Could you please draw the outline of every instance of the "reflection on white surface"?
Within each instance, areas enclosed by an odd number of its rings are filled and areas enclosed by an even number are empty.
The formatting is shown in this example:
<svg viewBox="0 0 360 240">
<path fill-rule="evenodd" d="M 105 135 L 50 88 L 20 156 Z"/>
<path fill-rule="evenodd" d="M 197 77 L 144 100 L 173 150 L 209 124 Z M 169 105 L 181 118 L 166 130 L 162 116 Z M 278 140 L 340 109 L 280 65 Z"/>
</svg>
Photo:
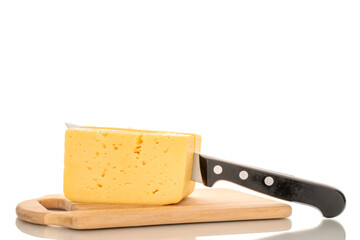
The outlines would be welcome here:
<svg viewBox="0 0 360 240">
<path fill-rule="evenodd" d="M 106 240 L 117 239 L 127 239 L 168 240 L 172 239 L 185 240 L 195 240 L 199 237 L 206 236 L 220 236 L 238 234 L 258 233 L 273 232 L 289 230 L 291 227 L 291 221 L 288 219 L 266 220 L 210 223 L 185 224 L 141 227 L 118 228 L 112 229 L 90 230 L 76 230 L 59 227 L 37 225 L 25 222 L 17 219 L 16 222 L 17 227 L 23 232 L 30 235 L 42 238 L 62 240 L 76 240 L 85 239 L 89 240 L 96 239 Z M 314 228 L 300 231 L 292 232 L 291 231 L 263 238 L 250 238 L 260 240 L 307 240 L 345 240 L 345 231 L 341 224 L 333 220 L 326 219 L 322 221 L 320 225 Z"/>
<path fill-rule="evenodd" d="M 74 230 L 61 227 L 37 225 L 25 222 L 21 220 L 17 219 L 16 222 L 17 227 L 23 232 L 30 235 L 43 238 L 62 240 L 76 240 L 85 239 L 89 240 L 96 239 L 106 240 L 117 239 L 127 239 L 168 240 L 172 239 L 187 240 L 196 240 L 197 237 L 206 236 L 226 235 L 252 233 L 259 233 L 285 231 L 291 228 L 291 219 L 262 220 L 226 222 L 208 223 L 184 224 L 155 226 L 121 228 L 94 230 Z"/>
<path fill-rule="evenodd" d="M 295 240 L 308 240 L 312 239 L 321 240 L 344 240 L 346 237 L 345 231 L 341 224 L 333 220 L 328 219 L 323 221 L 318 227 L 311 229 L 300 231 L 285 233 L 269 237 L 258 239 L 259 240 L 290 240 L 288 239 Z"/>
</svg>

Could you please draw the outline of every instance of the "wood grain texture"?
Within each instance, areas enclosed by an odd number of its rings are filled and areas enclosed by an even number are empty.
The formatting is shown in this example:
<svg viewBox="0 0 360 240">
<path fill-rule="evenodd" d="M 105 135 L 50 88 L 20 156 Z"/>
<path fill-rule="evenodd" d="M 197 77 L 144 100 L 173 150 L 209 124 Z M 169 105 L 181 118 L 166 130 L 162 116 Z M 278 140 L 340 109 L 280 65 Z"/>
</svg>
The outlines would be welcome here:
<svg viewBox="0 0 360 240">
<path fill-rule="evenodd" d="M 150 205 L 130 205 L 108 204 L 98 204 L 76 203 L 65 199 L 63 195 L 49 195 L 36 199 L 25 201 L 19 204 L 16 209 L 16 213 L 21 220 L 37 224 L 46 225 L 54 225 L 66 227 L 74 229 L 92 229 L 122 227 L 137 226 L 171 224 L 201 222 L 211 222 L 244 220 L 284 218 L 291 215 L 291 208 L 289 205 L 272 200 L 259 197 L 233 190 L 227 189 L 196 189 L 193 194 L 176 204 L 160 206 Z M 61 209 L 66 211 L 56 211 L 53 209 Z"/>
</svg>

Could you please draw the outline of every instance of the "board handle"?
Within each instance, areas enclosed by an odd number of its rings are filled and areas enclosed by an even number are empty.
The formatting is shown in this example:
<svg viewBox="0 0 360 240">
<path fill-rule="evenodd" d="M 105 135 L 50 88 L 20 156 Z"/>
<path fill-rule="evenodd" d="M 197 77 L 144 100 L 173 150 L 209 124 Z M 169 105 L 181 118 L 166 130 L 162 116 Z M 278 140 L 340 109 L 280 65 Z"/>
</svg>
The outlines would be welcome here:
<svg viewBox="0 0 360 240">
<path fill-rule="evenodd" d="M 16 208 L 16 213 L 19 219 L 28 222 L 36 224 L 47 225 L 59 225 L 59 221 L 61 218 L 61 222 L 66 222 L 71 221 L 70 217 L 67 211 L 69 210 L 69 201 L 59 195 L 50 195 L 39 198 L 25 201 L 18 204 Z M 52 211 L 54 210 L 66 210 L 64 211 Z"/>
</svg>

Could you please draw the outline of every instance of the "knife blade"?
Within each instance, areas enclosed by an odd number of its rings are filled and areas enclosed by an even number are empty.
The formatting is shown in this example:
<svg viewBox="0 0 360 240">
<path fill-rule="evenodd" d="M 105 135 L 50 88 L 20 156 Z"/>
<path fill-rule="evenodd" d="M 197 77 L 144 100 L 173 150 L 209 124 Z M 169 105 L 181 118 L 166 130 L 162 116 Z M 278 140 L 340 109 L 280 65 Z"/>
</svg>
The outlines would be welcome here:
<svg viewBox="0 0 360 240">
<path fill-rule="evenodd" d="M 322 213 L 324 217 L 331 218 L 337 216 L 344 210 L 346 203 L 345 195 L 339 190 L 326 185 L 305 180 L 289 175 L 285 174 L 230 162 L 201 154 L 195 153 L 193 160 L 192 180 L 200 183 L 211 188 L 215 182 L 219 180 L 225 180 L 264 194 L 277 198 L 289 201 L 299 202 L 313 206 L 319 209 Z"/>
<path fill-rule="evenodd" d="M 68 129 L 71 128 L 85 128 L 79 125 L 74 124 L 66 122 L 65 123 L 65 124 Z"/>
</svg>

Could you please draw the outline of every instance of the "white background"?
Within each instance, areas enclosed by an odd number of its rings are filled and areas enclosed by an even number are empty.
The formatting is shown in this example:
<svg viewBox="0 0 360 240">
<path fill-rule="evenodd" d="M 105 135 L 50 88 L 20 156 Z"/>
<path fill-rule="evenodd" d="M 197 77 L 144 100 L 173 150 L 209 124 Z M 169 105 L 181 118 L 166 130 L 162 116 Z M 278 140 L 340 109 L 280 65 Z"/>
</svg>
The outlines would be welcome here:
<svg viewBox="0 0 360 240">
<path fill-rule="evenodd" d="M 203 135 L 202 153 L 246 164 L 288 173 L 304 178 L 332 185 L 342 190 L 347 198 L 347 209 L 336 220 L 344 227 L 347 236 L 356 236 L 356 215 L 360 213 L 357 206 L 359 199 L 359 178 L 357 166 L 360 156 L 360 7 L 359 1 L 221 1 L 217 0 L 147 1 L 35 1 L 1 0 L 0 5 L 0 63 L 1 145 L 2 213 L 0 219 L 1 233 L 20 239 L 35 238 L 21 232 L 15 225 L 15 207 L 20 201 L 62 191 L 63 149 L 65 121 L 86 125 L 139 128 L 143 129 L 194 132 Z M 322 217 L 315 209 L 291 203 L 294 208 L 292 218 L 293 230 L 315 227 Z M 243 189 L 232 184 L 219 182 L 215 186 Z M 235 238 L 256 239 L 258 235 L 240 235 Z M 233 238 L 233 234 L 219 239 Z"/>
</svg>

